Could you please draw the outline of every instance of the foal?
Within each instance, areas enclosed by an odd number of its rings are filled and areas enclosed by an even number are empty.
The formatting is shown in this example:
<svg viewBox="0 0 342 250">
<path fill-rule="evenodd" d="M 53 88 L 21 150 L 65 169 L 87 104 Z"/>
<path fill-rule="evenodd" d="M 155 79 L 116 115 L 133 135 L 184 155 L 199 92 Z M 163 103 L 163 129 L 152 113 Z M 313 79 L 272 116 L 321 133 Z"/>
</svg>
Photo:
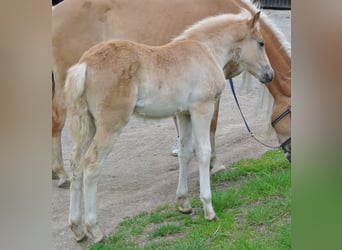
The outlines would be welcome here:
<svg viewBox="0 0 342 250">
<path fill-rule="evenodd" d="M 243 11 L 239 15 L 227 14 L 207 18 L 192 26 L 167 45 L 156 47 L 148 46 L 128 41 L 113 40 L 96 45 L 84 53 L 79 62 L 68 71 L 65 89 L 67 104 L 68 123 L 74 144 L 74 148 L 71 163 L 71 178 L 69 223 L 77 242 L 85 237 L 85 231 L 96 241 L 100 241 L 105 237 L 97 223 L 96 208 L 96 191 L 102 163 L 110 152 L 113 144 L 123 128 L 128 122 L 133 113 L 149 118 L 162 118 L 178 115 L 180 129 L 179 178 L 177 192 L 177 200 L 181 213 L 191 213 L 187 183 L 187 168 L 192 156 L 192 133 L 200 170 L 200 197 L 203 205 L 205 219 L 212 220 L 216 218 L 211 199 L 210 178 L 209 170 L 211 150 L 209 131 L 213 113 L 226 82 L 222 69 L 227 65 L 234 65 L 231 69 L 231 74 L 236 75 L 246 69 L 263 83 L 273 80 L 273 71 L 266 55 L 263 39 L 259 30 L 258 21 L 260 12 L 252 17 L 249 12 Z M 83 181 L 84 207 L 86 230 L 81 226 L 81 201 L 82 179 Z"/>
</svg>

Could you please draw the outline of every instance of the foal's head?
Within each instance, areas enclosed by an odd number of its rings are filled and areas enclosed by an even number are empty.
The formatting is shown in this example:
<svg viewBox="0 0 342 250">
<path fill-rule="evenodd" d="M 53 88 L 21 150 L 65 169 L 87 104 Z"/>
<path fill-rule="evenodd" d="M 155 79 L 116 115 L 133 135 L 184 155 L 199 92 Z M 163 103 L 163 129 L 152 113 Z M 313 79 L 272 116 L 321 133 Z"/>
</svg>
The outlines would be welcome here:
<svg viewBox="0 0 342 250">
<path fill-rule="evenodd" d="M 231 51 L 230 51 L 232 59 L 224 67 L 224 72 L 227 79 L 239 74 L 244 68 L 250 73 L 256 77 L 260 82 L 265 83 L 272 81 L 274 73 L 268 58 L 266 54 L 265 47 L 265 43 L 260 31 L 259 30 L 259 23 L 260 11 L 252 17 L 247 19 L 241 23 L 232 31 L 236 33 L 233 36 L 235 41 L 235 45 Z"/>
</svg>

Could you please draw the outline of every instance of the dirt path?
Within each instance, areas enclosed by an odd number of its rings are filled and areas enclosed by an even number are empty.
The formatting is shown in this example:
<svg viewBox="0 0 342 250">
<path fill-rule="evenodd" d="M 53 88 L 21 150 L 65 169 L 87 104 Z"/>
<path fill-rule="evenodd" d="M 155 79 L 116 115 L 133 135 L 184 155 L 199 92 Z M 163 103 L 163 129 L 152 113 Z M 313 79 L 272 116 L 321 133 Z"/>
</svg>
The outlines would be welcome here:
<svg viewBox="0 0 342 250">
<path fill-rule="evenodd" d="M 176 134 L 172 119 L 154 120 L 149 120 L 133 117 L 122 133 L 112 152 L 105 162 L 98 186 L 98 220 L 106 234 L 110 233 L 125 216 L 132 216 L 142 211 L 150 211 L 163 204 L 174 202 L 178 175 L 178 158 L 170 155 L 171 150 Z M 249 135 L 243 124 L 230 91 L 228 84 L 221 99 L 219 121 L 216 136 L 217 159 L 226 166 L 242 158 L 259 156 L 268 149 L 255 142 Z M 57 188 L 57 181 L 52 181 L 52 232 L 54 250 L 71 250 L 84 249 L 84 244 L 79 244 L 75 242 L 68 227 L 69 191 L 64 189 Z M 238 76 L 234 81 L 240 104 L 253 131 L 257 136 L 267 142 L 274 144 L 276 143 L 274 134 L 264 137 L 267 125 L 263 116 L 258 110 L 257 99 L 258 94 L 263 86 L 254 80 L 253 89 L 246 94 L 246 89 L 239 88 L 242 79 Z M 274 11 L 268 10 L 266 11 L 284 33 L 287 39 L 291 41 L 291 11 Z M 198 170 L 194 159 L 189 168 L 189 189 L 193 196 L 198 195 Z M 67 129 L 63 131 L 63 150 L 67 171 L 69 171 L 69 159 L 72 146 Z"/>
</svg>

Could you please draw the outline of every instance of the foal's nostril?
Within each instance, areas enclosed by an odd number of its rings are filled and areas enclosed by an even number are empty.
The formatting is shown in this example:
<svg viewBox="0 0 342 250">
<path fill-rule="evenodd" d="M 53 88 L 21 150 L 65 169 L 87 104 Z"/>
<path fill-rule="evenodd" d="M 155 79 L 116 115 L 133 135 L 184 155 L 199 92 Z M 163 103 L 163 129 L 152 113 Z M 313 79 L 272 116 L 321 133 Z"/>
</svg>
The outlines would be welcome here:
<svg viewBox="0 0 342 250">
<path fill-rule="evenodd" d="M 262 82 L 266 83 L 269 82 L 273 80 L 274 74 L 273 70 L 269 65 L 265 65 L 267 66 L 264 66 L 262 70 L 262 74 L 264 79 L 263 79 L 264 81 Z"/>
<path fill-rule="evenodd" d="M 273 80 L 274 75 L 273 71 L 270 71 L 270 72 L 266 74 L 266 81 L 269 82 Z"/>
</svg>

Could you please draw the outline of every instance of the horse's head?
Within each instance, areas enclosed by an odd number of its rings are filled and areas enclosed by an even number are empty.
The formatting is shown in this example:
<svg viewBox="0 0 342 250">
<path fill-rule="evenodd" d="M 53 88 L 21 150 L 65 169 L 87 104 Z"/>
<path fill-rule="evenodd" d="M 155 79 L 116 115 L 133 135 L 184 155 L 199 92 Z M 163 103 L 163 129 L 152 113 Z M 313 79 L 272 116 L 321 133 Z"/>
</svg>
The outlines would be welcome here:
<svg viewBox="0 0 342 250">
<path fill-rule="evenodd" d="M 239 74 L 244 68 L 250 73 L 256 77 L 262 83 L 267 83 L 272 81 L 274 74 L 273 70 L 271 66 L 265 50 L 265 43 L 260 31 L 259 30 L 258 21 L 259 23 L 260 11 L 251 18 L 246 20 L 244 25 L 240 25 L 236 30 L 235 40 L 236 46 L 230 51 L 232 59 L 224 66 L 224 72 L 227 79 Z"/>
</svg>

